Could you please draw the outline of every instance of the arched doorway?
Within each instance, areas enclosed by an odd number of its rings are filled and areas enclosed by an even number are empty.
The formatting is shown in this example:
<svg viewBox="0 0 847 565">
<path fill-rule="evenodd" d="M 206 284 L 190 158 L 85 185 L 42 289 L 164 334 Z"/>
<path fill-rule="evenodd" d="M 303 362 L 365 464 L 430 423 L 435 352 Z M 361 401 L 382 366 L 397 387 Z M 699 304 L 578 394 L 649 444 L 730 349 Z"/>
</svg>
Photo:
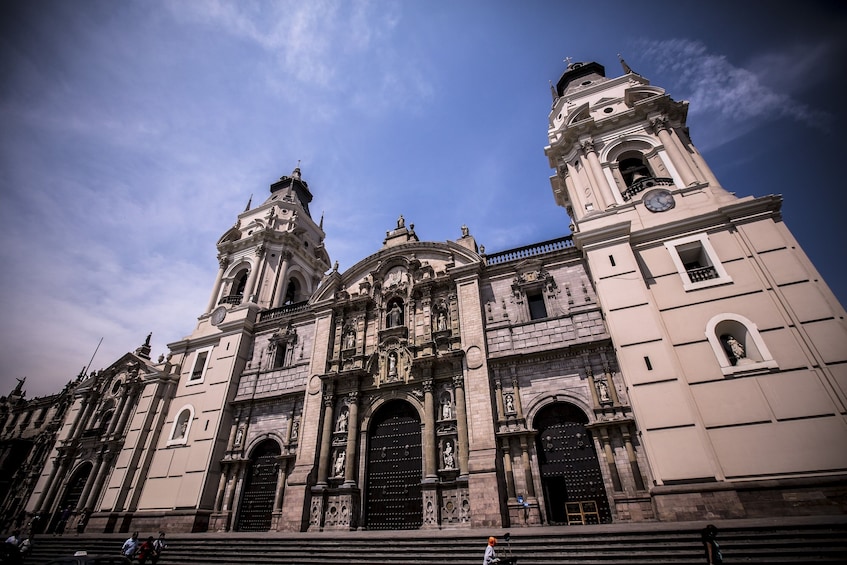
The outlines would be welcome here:
<svg viewBox="0 0 847 565">
<path fill-rule="evenodd" d="M 254 448 L 246 474 L 246 479 L 236 526 L 236 531 L 266 531 L 270 529 L 279 471 L 279 457 L 282 451 L 275 440 L 265 440 Z"/>
<path fill-rule="evenodd" d="M 556 524 L 593 524 L 611 522 L 611 517 L 602 474 L 593 441 L 585 427 L 589 419 L 580 409 L 570 403 L 557 403 L 544 407 L 534 419 L 534 427 L 537 431 L 536 444 L 541 478 L 549 523 Z"/>
<path fill-rule="evenodd" d="M 368 529 L 392 529 L 396 530 L 421 528 L 423 519 L 422 493 L 421 488 L 422 466 L 421 427 L 419 416 L 411 405 L 403 401 L 393 401 L 380 408 L 375 415 L 369 431 L 365 522 Z"/>
<path fill-rule="evenodd" d="M 52 519 L 49 531 L 55 532 L 64 530 L 66 524 L 60 524 L 63 513 L 68 514 L 65 509 L 69 509 L 71 513 L 76 510 L 93 466 L 89 461 L 79 466 L 74 472 L 68 481 L 60 503 L 56 510 Z"/>
</svg>

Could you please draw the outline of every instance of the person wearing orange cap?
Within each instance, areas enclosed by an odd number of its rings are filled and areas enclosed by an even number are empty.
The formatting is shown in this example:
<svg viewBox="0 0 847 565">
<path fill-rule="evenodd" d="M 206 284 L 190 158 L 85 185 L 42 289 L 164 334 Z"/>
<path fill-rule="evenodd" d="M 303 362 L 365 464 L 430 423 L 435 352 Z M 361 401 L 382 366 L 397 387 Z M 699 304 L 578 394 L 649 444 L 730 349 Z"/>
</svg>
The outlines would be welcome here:
<svg viewBox="0 0 847 565">
<path fill-rule="evenodd" d="M 495 546 L 497 542 L 496 538 L 492 536 L 488 538 L 488 544 L 486 548 L 484 558 L 483 565 L 490 565 L 495 564 L 500 562 L 499 558 L 497 558 L 496 553 L 494 546 Z"/>
</svg>

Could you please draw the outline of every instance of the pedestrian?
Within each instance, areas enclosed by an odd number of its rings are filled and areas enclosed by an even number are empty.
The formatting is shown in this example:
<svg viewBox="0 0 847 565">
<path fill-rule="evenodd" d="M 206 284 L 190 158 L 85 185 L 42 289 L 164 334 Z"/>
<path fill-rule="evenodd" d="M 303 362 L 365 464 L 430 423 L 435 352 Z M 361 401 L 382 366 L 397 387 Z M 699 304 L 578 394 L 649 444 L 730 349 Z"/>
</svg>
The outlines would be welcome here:
<svg viewBox="0 0 847 565">
<path fill-rule="evenodd" d="M 71 505 L 67 505 L 63 511 L 61 512 L 59 521 L 56 526 L 55 533 L 59 535 L 63 535 L 68 520 L 72 513 Z"/>
<path fill-rule="evenodd" d="M 123 545 L 121 550 L 121 554 L 131 560 L 134 556 L 138 547 L 138 532 L 134 532 L 131 537 L 126 540 Z"/>
<path fill-rule="evenodd" d="M 20 542 L 20 530 L 14 530 L 10 536 L 5 540 L 5 543 L 13 545 L 17 547 Z"/>
<path fill-rule="evenodd" d="M 165 533 L 160 531 L 158 539 L 155 540 L 154 545 L 154 550 L 151 559 L 151 564 L 156 565 L 160 558 L 162 552 L 167 546 L 165 539 Z"/>
<path fill-rule="evenodd" d="M 31 536 L 37 533 L 42 533 L 38 530 L 41 524 L 41 517 L 39 513 L 35 513 L 32 518 L 29 524 L 29 531 Z"/>
<path fill-rule="evenodd" d="M 19 549 L 22 557 L 26 557 L 31 552 L 32 546 L 31 538 L 25 536 L 19 544 Z"/>
<path fill-rule="evenodd" d="M 150 536 L 139 546 L 137 554 L 139 565 L 145 565 L 150 557 L 151 558 L 154 551 L 154 540 L 153 536 Z"/>
<path fill-rule="evenodd" d="M 88 520 L 91 512 L 88 508 L 84 508 L 80 515 L 79 519 L 76 526 L 77 534 L 78 535 L 84 532 Z"/>
<path fill-rule="evenodd" d="M 488 544 L 486 548 L 484 558 L 483 565 L 489 565 L 499 563 L 500 560 L 497 558 L 495 548 L 493 547 L 497 544 L 496 538 L 492 536 L 488 538 Z"/>
<path fill-rule="evenodd" d="M 723 563 L 722 556 L 719 545 L 716 540 L 718 529 L 713 525 L 709 523 L 701 532 L 701 540 L 703 544 L 708 565 L 719 565 Z"/>
</svg>

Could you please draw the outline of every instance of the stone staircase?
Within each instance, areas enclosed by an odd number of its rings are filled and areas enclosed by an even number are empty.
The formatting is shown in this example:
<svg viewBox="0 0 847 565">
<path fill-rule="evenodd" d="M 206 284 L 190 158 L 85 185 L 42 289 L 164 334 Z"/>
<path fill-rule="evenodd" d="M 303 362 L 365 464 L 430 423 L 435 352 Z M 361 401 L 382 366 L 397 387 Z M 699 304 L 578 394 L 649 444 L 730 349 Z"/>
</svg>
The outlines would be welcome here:
<svg viewBox="0 0 847 565">
<path fill-rule="evenodd" d="M 512 528 L 510 545 L 503 540 L 503 531 L 462 530 L 294 533 L 214 533 L 169 535 L 167 548 L 160 563 L 166 565 L 232 564 L 339 565 L 480 565 L 488 535 L 498 535 L 498 554 L 507 557 L 510 548 L 519 565 L 606 565 L 701 564 L 705 562 L 699 532 L 706 522 L 687 522 L 532 528 Z M 801 519 L 715 521 L 725 563 L 847 563 L 847 517 L 834 516 Z M 116 555 L 127 534 L 71 534 L 61 537 L 39 536 L 27 564 L 43 564 L 51 559 L 85 549 L 90 554 Z M 141 532 L 143 538 L 156 532 Z"/>
</svg>

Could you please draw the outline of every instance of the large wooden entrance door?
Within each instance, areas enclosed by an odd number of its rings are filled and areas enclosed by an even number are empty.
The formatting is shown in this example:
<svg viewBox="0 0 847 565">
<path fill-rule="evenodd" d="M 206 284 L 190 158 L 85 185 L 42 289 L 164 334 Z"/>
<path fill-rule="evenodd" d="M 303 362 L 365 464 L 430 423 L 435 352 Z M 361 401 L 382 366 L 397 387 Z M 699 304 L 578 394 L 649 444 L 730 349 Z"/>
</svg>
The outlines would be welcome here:
<svg viewBox="0 0 847 565">
<path fill-rule="evenodd" d="M 368 529 L 417 529 L 421 527 L 423 519 L 422 493 L 421 489 L 422 469 L 421 427 L 417 413 L 407 402 L 395 401 L 382 407 L 375 416 L 370 431 L 367 468 L 366 511 L 366 524 Z"/>
<path fill-rule="evenodd" d="M 71 511 L 75 511 L 78 505 L 93 467 L 92 463 L 86 462 L 79 467 L 68 481 L 66 488 L 59 505 L 54 514 L 48 531 L 55 532 L 57 527 L 64 529 L 67 524 L 59 524 L 63 511 L 69 507 Z"/>
<path fill-rule="evenodd" d="M 584 426 L 588 421 L 584 413 L 575 406 L 565 403 L 557 403 L 542 409 L 535 419 L 534 427 L 538 432 L 536 443 L 540 472 L 549 522 L 563 524 L 593 524 L 611 522 L 611 517 L 602 474 L 593 441 Z"/>
<path fill-rule="evenodd" d="M 270 529 L 279 471 L 279 456 L 281 452 L 277 443 L 271 439 L 263 442 L 254 449 L 249 468 L 246 474 L 246 480 L 237 522 L 236 531 L 266 531 Z"/>
</svg>

